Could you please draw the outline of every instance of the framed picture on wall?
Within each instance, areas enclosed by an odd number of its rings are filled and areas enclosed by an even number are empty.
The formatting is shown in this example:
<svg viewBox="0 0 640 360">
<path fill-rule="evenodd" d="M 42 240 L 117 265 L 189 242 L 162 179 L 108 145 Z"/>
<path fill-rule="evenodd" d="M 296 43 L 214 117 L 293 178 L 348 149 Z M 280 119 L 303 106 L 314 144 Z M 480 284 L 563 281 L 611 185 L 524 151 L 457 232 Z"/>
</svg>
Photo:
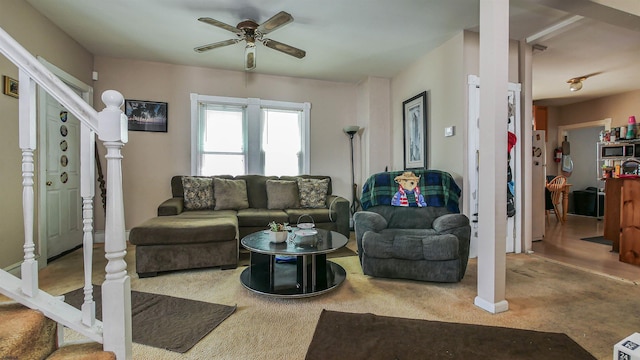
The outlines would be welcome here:
<svg viewBox="0 0 640 360">
<path fill-rule="evenodd" d="M 168 111 L 168 104 L 165 102 L 143 101 L 137 100 L 125 100 L 125 114 L 128 119 L 128 130 L 133 131 L 166 132 L 168 131 L 168 121 L 167 117 Z"/>
<path fill-rule="evenodd" d="M 427 168 L 427 148 L 427 92 L 425 91 L 403 102 L 403 127 L 404 149 L 404 169 L 410 169 Z"/>
<path fill-rule="evenodd" d="M 11 96 L 17 98 L 19 97 L 19 89 L 18 80 L 12 78 L 8 76 L 4 76 L 4 89 L 3 93 L 6 95 Z"/>
</svg>

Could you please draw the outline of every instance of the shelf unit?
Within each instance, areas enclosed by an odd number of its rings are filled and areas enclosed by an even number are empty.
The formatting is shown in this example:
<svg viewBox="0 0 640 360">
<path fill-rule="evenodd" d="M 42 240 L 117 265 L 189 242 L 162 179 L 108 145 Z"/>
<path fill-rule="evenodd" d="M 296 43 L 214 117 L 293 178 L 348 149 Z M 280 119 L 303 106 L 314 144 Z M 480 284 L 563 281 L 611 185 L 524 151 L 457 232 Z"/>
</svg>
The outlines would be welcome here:
<svg viewBox="0 0 640 360">
<path fill-rule="evenodd" d="M 600 203 L 599 198 L 601 194 L 604 197 L 606 202 L 606 195 L 604 190 L 605 186 L 605 180 L 603 177 L 603 171 L 605 162 L 603 161 L 606 159 L 602 159 L 602 152 L 601 150 L 603 145 L 608 144 L 604 142 L 596 142 L 596 155 L 597 163 L 596 170 L 597 172 L 596 177 L 597 181 L 596 204 L 596 218 L 601 220 L 600 211 Z"/>
<path fill-rule="evenodd" d="M 596 211 L 596 217 L 599 219 L 603 218 L 599 214 L 599 205 L 600 207 L 599 196 L 601 195 L 605 196 L 605 202 L 606 200 L 606 195 L 604 190 L 606 178 L 603 177 L 603 169 L 606 161 L 613 161 L 611 162 L 619 161 L 622 163 L 633 156 L 609 157 L 605 159 L 602 158 L 602 147 L 604 146 L 618 144 L 622 145 L 633 144 L 636 146 L 640 146 L 640 139 L 630 139 L 628 140 L 623 139 L 613 142 L 596 142 L 596 152 L 597 164 L 596 169 L 598 173 L 596 174 L 597 184 Z"/>
</svg>

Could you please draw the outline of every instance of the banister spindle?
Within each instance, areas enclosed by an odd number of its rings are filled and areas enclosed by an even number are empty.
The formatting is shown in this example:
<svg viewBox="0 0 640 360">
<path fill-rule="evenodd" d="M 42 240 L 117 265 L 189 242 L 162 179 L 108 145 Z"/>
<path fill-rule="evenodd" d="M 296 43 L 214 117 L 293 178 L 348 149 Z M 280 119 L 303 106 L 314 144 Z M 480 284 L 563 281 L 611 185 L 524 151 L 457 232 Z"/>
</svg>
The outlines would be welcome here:
<svg viewBox="0 0 640 360">
<path fill-rule="evenodd" d="M 36 84 L 25 71 L 21 70 L 19 72 L 19 145 L 22 151 L 23 218 L 24 224 L 24 260 L 21 266 L 22 290 L 25 295 L 31 296 L 35 296 L 38 290 L 38 264 L 35 258 L 34 230 L 34 173 L 35 169 L 34 162 L 34 152 L 36 148 Z"/>
<path fill-rule="evenodd" d="M 82 323 L 87 326 L 93 326 L 95 322 L 95 302 L 93 296 L 92 273 L 93 247 L 93 203 L 95 191 L 95 159 L 94 155 L 95 143 L 95 135 L 93 131 L 82 123 L 80 137 L 80 188 L 83 205 L 82 215 L 83 217 L 83 248 L 84 270 L 84 301 L 81 308 L 82 312 Z"/>
</svg>

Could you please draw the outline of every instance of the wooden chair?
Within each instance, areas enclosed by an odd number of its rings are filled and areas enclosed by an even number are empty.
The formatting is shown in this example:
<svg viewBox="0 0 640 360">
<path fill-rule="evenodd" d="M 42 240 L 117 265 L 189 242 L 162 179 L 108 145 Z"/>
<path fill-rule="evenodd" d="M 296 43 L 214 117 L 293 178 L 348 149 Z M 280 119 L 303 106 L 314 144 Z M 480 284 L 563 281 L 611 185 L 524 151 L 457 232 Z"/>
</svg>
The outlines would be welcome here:
<svg viewBox="0 0 640 360">
<path fill-rule="evenodd" d="M 551 192 L 551 197 L 554 210 L 556 217 L 559 222 L 563 223 L 563 218 L 562 213 L 558 210 L 562 200 L 562 191 L 566 183 L 566 176 L 560 175 L 554 178 L 546 184 L 547 189 Z"/>
</svg>

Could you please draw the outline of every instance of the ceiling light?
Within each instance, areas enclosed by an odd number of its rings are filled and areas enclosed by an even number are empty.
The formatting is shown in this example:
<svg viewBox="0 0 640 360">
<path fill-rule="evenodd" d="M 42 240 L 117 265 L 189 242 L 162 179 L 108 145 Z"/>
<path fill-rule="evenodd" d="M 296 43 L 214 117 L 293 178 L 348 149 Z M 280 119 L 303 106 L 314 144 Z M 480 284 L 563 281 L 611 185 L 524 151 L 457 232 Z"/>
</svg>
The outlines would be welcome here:
<svg viewBox="0 0 640 360">
<path fill-rule="evenodd" d="M 580 91 L 578 90 L 582 89 L 583 84 L 582 83 L 585 79 L 586 81 L 586 77 L 575 77 L 577 78 L 572 78 L 566 82 L 570 84 L 569 88 L 571 92 Z"/>
<path fill-rule="evenodd" d="M 245 70 L 252 70 L 256 68 L 256 48 L 255 43 L 250 43 L 248 42 L 245 48 Z"/>
</svg>

